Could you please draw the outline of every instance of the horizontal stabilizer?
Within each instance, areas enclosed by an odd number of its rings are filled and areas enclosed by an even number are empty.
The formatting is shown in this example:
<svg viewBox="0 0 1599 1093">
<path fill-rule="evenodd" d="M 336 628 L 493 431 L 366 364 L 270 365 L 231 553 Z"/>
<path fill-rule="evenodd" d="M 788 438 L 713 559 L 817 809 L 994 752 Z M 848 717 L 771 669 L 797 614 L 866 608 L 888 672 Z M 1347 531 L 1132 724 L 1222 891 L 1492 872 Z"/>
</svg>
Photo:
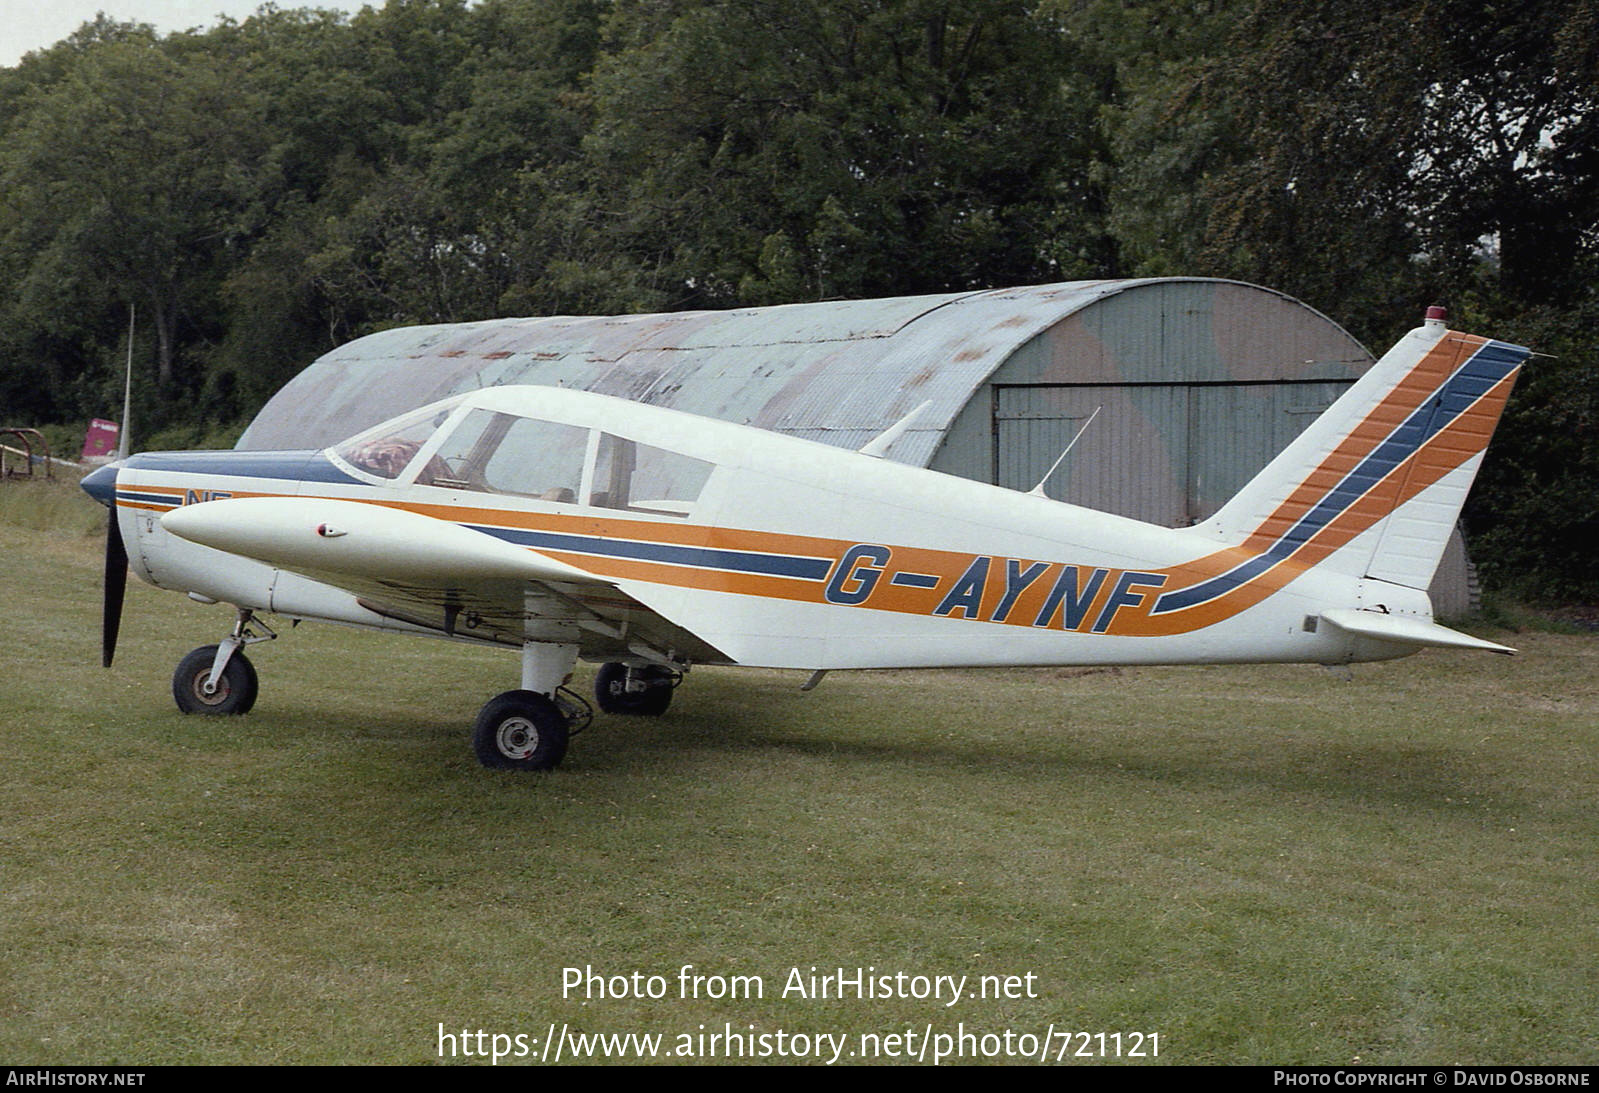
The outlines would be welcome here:
<svg viewBox="0 0 1599 1093">
<path fill-rule="evenodd" d="M 1324 620 L 1347 632 L 1384 641 L 1410 645 L 1478 649 L 1513 655 L 1516 649 L 1470 636 L 1415 616 L 1403 616 L 1358 609 L 1334 609 L 1321 613 Z"/>
</svg>

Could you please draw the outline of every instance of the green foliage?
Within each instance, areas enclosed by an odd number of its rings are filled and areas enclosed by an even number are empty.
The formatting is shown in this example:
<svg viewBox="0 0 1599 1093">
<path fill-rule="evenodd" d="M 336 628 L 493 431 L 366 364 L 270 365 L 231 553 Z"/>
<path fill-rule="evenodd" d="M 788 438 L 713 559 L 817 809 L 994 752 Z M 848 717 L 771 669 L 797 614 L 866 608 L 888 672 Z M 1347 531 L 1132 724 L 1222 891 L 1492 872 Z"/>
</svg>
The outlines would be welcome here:
<svg viewBox="0 0 1599 1093">
<path fill-rule="evenodd" d="M 968 288 L 1109 272 L 1095 167 L 1100 138 L 1080 56 L 1061 26 L 1025 5 L 995 1 L 957 6 L 914 0 L 874 4 L 729 2 L 614 6 L 607 25 L 616 48 L 599 62 L 592 84 L 594 122 L 581 170 L 565 181 L 601 202 L 598 223 L 607 253 L 629 255 L 650 278 L 650 287 L 674 304 L 713 306 Z"/>
<path fill-rule="evenodd" d="M 134 451 L 165 451 L 232 448 L 245 426 L 241 423 L 218 425 L 209 425 L 202 422 L 192 422 L 170 426 L 151 434 L 134 444 Z"/>
<path fill-rule="evenodd" d="M 1599 540 L 1599 373 L 1593 331 L 1599 328 L 1599 300 L 1590 300 L 1585 307 L 1536 310 L 1517 320 L 1504 334 L 1551 354 L 1529 361 L 1465 511 L 1471 545 L 1486 583 L 1540 602 L 1594 602 L 1599 595 L 1594 549 Z"/>
<path fill-rule="evenodd" d="M 1215 272 L 1270 284 L 1317 303 L 1372 340 L 1385 340 L 1420 301 L 1456 302 L 1484 292 L 1502 297 L 1505 312 L 1580 299 L 1592 289 L 1599 189 L 1599 129 L 1599 14 L 1582 0 L 1552 0 L 1508 6 L 1445 0 L 1327 5 L 1300 0 L 1263 0 L 1249 8 L 1213 54 L 1151 90 L 1177 99 L 1157 139 L 1147 110 L 1136 119 L 1145 147 L 1160 148 L 1170 173 L 1153 188 L 1164 196 L 1181 180 L 1198 189 L 1197 210 L 1181 247 Z"/>
<path fill-rule="evenodd" d="M 1599 13 L 1581 0 L 1551 0 L 1511 6 L 1436 0 L 1328 5 L 1298 0 L 1265 0 L 1252 4 L 1198 5 L 1187 21 L 1169 3 L 1130 4 L 1133 28 L 1112 39 L 1105 4 L 1077 10 L 1120 64 L 1125 97 L 1107 107 L 1121 183 L 1112 186 L 1112 227 L 1138 272 L 1226 275 L 1282 288 L 1333 315 L 1371 345 L 1388 345 L 1429 302 L 1449 304 L 1457 327 L 1518 341 L 1561 359 L 1532 361 L 1497 436 L 1467 516 L 1474 554 L 1489 582 L 1540 598 L 1599 598 L 1599 562 L 1592 548 L 1599 514 L 1599 423 L 1594 414 L 1599 350 L 1592 335 L 1599 283 Z M 1129 49 L 1128 34 L 1152 49 Z"/>
<path fill-rule="evenodd" d="M 174 380 L 178 328 L 228 241 L 249 226 L 242 222 L 262 168 L 257 103 L 231 86 L 220 66 L 201 56 L 178 60 L 145 42 L 101 46 L 56 87 L 29 100 L 0 153 L 0 168 L 7 180 L 7 249 L 27 249 L 33 256 L 18 286 L 17 304 L 31 315 L 45 317 L 99 300 L 148 306 L 157 335 L 160 381 L 164 387 Z"/>
<path fill-rule="evenodd" d="M 200 436 L 246 418 L 308 361 L 356 336 L 397 325 L 521 315 L 625 312 L 907 294 L 1081 278 L 1170 274 L 1225 276 L 1271 285 L 1307 300 L 1373 345 L 1387 344 L 1429 302 L 1449 303 L 1462 326 L 1522 341 L 1561 359 L 1529 368 L 1467 517 L 1485 574 L 1528 595 L 1599 597 L 1599 564 L 1585 547 L 1594 522 L 1593 316 L 1599 285 L 1599 12 L 1581 0 L 1486 6 L 1459 0 L 1317 4 L 1302 0 L 872 0 L 392 0 L 354 15 L 267 6 L 246 20 L 170 35 L 102 17 L 0 75 L 0 404 L 9 421 L 72 422 L 119 413 L 129 308 L 135 308 L 135 435 Z"/>
</svg>

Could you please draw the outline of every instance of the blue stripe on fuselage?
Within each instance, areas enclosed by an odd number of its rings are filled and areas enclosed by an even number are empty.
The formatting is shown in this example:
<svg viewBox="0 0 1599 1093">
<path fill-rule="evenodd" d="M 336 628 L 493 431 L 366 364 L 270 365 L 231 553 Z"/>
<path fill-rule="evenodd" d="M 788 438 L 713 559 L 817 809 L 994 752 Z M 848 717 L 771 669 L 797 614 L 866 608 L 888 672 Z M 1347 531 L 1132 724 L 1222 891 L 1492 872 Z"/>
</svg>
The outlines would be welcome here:
<svg viewBox="0 0 1599 1093">
<path fill-rule="evenodd" d="M 130 457 L 124 466 L 130 469 L 305 482 L 367 485 L 369 484 L 339 469 L 319 450 L 272 451 L 236 450 L 201 450 L 170 452 L 147 452 Z"/>
<path fill-rule="evenodd" d="M 474 524 L 465 524 L 470 528 L 524 547 L 604 556 L 659 563 L 819 581 L 826 578 L 832 566 L 832 559 L 770 554 L 632 540 L 606 538 Z"/>
<path fill-rule="evenodd" d="M 122 488 L 115 491 L 115 501 L 158 507 L 174 508 L 180 506 L 184 499 L 180 494 L 144 492 L 134 489 Z"/>
</svg>

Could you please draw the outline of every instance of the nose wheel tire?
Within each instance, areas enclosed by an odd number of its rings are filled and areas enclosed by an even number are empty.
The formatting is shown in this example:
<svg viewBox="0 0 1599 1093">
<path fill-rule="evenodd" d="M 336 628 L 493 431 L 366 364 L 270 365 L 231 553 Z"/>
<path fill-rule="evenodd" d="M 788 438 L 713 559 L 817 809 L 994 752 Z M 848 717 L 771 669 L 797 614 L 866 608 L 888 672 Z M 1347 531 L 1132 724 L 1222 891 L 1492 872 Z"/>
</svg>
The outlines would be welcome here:
<svg viewBox="0 0 1599 1093">
<path fill-rule="evenodd" d="M 258 678 L 254 667 L 242 653 L 235 652 L 224 669 L 214 690 L 207 694 L 205 685 L 210 676 L 217 652 L 217 644 L 194 649 L 178 665 L 173 678 L 173 694 L 177 705 L 184 714 L 237 715 L 247 713 L 254 705 L 259 689 Z"/>
<path fill-rule="evenodd" d="M 531 691 L 516 690 L 503 693 L 490 700 L 482 709 L 475 724 L 473 738 L 474 750 L 480 762 L 487 768 L 531 771 L 551 770 L 560 763 L 566 752 L 570 735 L 567 717 L 551 698 Z"/>
</svg>

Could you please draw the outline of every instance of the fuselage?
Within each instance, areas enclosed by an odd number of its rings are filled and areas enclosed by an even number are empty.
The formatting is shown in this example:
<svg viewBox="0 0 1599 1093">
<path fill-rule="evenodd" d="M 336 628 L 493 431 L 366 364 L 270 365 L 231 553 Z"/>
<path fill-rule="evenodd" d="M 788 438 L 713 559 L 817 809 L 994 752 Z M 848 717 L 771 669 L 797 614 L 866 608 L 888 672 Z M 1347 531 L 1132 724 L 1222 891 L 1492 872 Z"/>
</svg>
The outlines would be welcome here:
<svg viewBox="0 0 1599 1093">
<path fill-rule="evenodd" d="M 336 502 L 410 513 L 444 527 L 468 530 L 588 576 L 543 583 L 595 624 L 580 628 L 583 656 L 611 658 L 635 636 L 688 660 L 813 669 L 986 665 L 1067 665 L 1289 661 L 1332 663 L 1404 655 L 1415 648 L 1359 637 L 1316 622 L 1326 609 L 1376 607 L 1431 618 L 1424 593 L 1333 573 L 1292 555 L 1261 564 L 1251 552 L 1201 531 L 1157 526 L 776 434 L 580 392 L 505 387 L 479 392 L 420 414 L 423 438 L 399 448 L 402 466 L 367 464 L 374 441 L 317 452 L 197 452 L 136 455 L 115 470 L 114 498 L 133 572 L 156 586 L 289 616 L 519 645 L 533 616 L 559 617 L 560 606 L 527 607 L 512 579 L 448 582 L 448 559 L 440 558 L 439 580 L 384 578 L 370 562 L 331 570 L 282 545 L 282 528 L 251 530 L 229 509 L 233 548 L 225 552 L 174 534 L 161 520 L 168 513 L 230 500 L 292 497 L 307 511 Z M 485 415 L 571 431 L 547 445 L 549 470 L 496 469 L 493 452 L 474 455 L 489 471 L 463 469 L 470 440 L 482 449 Z M 606 454 L 612 441 L 634 452 L 626 466 L 636 485 L 649 459 L 661 467 L 648 486 L 662 496 L 618 496 L 620 456 Z M 433 523 L 412 521 L 405 534 L 425 557 Z"/>
</svg>

